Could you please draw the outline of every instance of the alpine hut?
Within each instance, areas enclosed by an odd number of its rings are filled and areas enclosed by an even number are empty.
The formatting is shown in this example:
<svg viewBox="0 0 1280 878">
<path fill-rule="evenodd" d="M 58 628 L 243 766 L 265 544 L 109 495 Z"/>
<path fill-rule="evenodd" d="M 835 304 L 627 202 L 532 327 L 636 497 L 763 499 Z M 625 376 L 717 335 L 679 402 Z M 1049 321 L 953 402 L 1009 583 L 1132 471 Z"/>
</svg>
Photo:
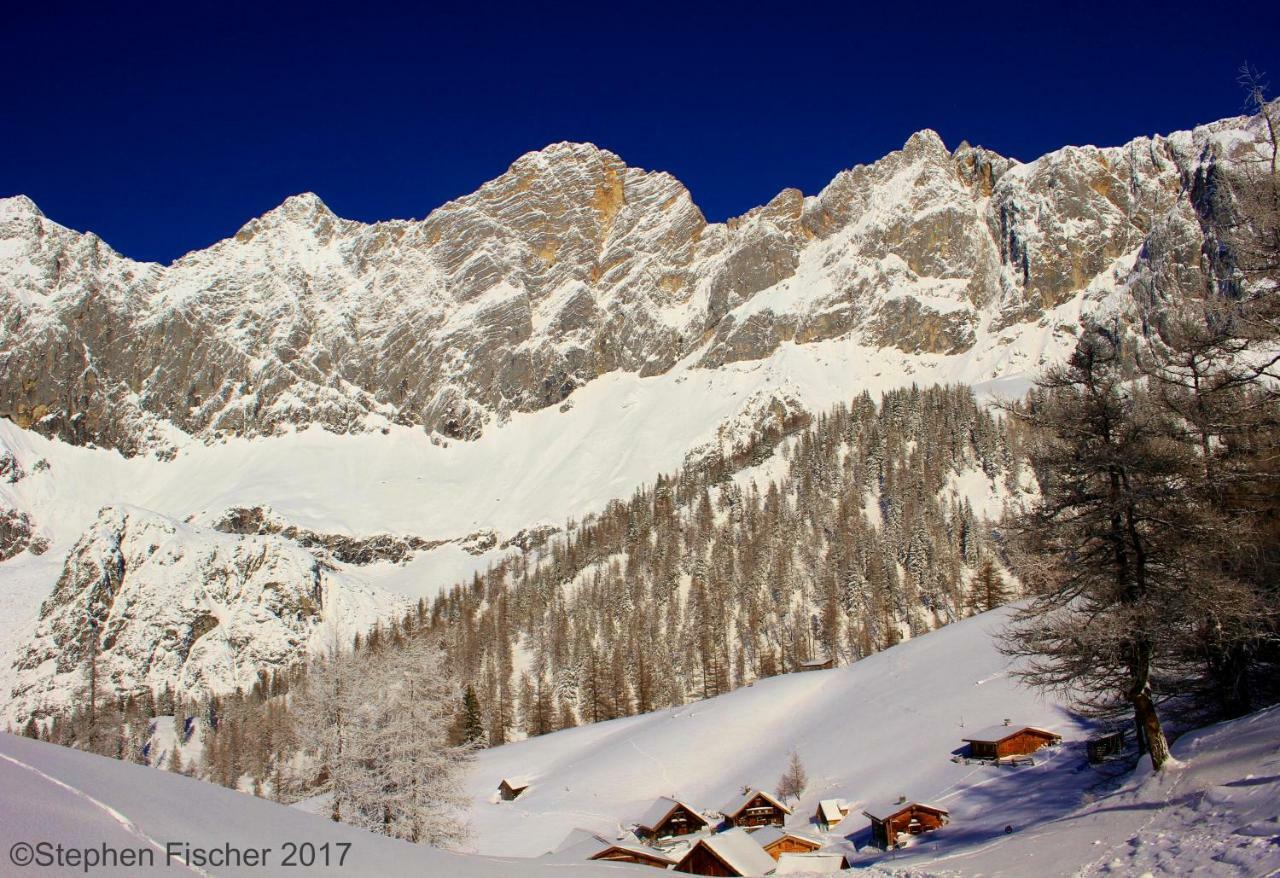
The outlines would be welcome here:
<svg viewBox="0 0 1280 878">
<path fill-rule="evenodd" d="M 662 838 L 685 835 L 707 828 L 710 823 L 696 809 L 678 800 L 668 797 L 659 797 L 637 822 L 636 835 L 644 840 L 655 841 Z"/>
<path fill-rule="evenodd" d="M 675 867 L 675 871 L 691 874 L 715 876 L 764 876 L 772 874 L 778 865 L 744 829 L 734 828 L 717 834 L 701 838 L 684 856 Z"/>
<path fill-rule="evenodd" d="M 778 860 L 783 854 L 794 853 L 811 853 L 821 848 L 823 843 L 820 839 L 774 826 L 768 826 L 751 832 L 752 839 L 766 851 L 774 860 Z"/>
<path fill-rule="evenodd" d="M 1061 736 L 1037 727 L 1013 724 L 1007 720 L 1002 724 L 982 729 L 963 739 L 968 745 L 971 757 L 979 759 L 1001 759 L 1007 757 L 1030 754 L 1044 747 L 1060 743 Z"/>
<path fill-rule="evenodd" d="M 904 833 L 914 835 L 935 830 L 949 822 L 949 812 L 943 808 L 926 804 L 907 801 L 905 797 L 901 797 L 897 803 L 863 811 L 863 815 L 870 819 L 874 842 L 881 847 L 887 849 L 897 846 L 899 835 Z"/>
<path fill-rule="evenodd" d="M 791 809 L 766 792 L 756 789 L 751 789 L 732 800 L 721 808 L 727 827 L 738 827 L 783 826 L 786 817 L 792 813 Z"/>
<path fill-rule="evenodd" d="M 504 801 L 511 801 L 515 799 L 528 789 L 530 782 L 522 778 L 504 778 L 499 782 L 498 791 L 500 798 Z"/>
<path fill-rule="evenodd" d="M 633 844 L 627 844 L 619 842 L 611 844 L 589 857 L 590 860 L 631 863 L 665 869 L 669 869 L 677 863 L 677 858 L 663 851 L 643 845 Z"/>
<path fill-rule="evenodd" d="M 827 832 L 844 820 L 848 816 L 849 810 L 848 805 L 840 799 L 825 799 L 820 801 L 814 816 L 813 821 L 821 831 Z"/>
</svg>

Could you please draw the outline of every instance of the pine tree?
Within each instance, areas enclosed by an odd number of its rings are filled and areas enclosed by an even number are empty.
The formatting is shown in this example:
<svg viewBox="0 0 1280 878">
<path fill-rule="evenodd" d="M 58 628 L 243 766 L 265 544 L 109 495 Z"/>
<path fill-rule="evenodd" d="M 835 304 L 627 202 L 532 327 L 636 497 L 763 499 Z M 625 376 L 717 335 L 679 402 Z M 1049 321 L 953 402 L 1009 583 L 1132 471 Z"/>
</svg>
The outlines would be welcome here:
<svg viewBox="0 0 1280 878">
<path fill-rule="evenodd" d="M 474 748 L 481 748 L 485 746 L 485 729 L 480 704 L 473 685 L 469 684 L 465 687 L 461 710 L 458 716 L 458 724 L 457 743 Z"/>
<path fill-rule="evenodd" d="M 1009 600 L 1010 594 L 1003 577 L 997 568 L 994 559 L 989 555 L 984 555 L 980 565 L 972 578 L 970 586 L 969 607 L 975 613 L 988 612 L 1004 604 Z"/>
<path fill-rule="evenodd" d="M 1030 658 L 1020 676 L 1034 685 L 1057 690 L 1093 711 L 1108 714 L 1127 704 L 1157 771 L 1170 756 L 1157 708 L 1153 679 L 1180 639 L 1176 609 L 1185 590 L 1185 547 L 1191 528 L 1181 494 L 1180 458 L 1161 438 L 1168 429 L 1140 390 L 1126 381 L 1122 348 L 1114 334 L 1095 328 L 1086 332 L 1066 365 L 1049 370 L 1038 382 L 1039 393 L 1028 408 L 1011 411 L 1036 431 L 1038 442 L 1031 455 L 1041 481 L 1041 500 L 1015 523 L 1023 579 L 1034 598 L 1017 616 L 1003 643 L 1006 652 Z"/>
</svg>

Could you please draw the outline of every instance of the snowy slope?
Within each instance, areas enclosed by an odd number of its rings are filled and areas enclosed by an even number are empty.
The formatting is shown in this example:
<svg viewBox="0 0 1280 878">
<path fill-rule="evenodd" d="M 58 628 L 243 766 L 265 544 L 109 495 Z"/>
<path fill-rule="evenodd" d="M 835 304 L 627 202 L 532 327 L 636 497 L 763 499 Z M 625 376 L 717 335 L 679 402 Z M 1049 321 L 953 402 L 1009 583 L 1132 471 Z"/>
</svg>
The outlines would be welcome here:
<svg viewBox="0 0 1280 878">
<path fill-rule="evenodd" d="M 996 651 L 990 636 L 1004 624 L 1006 611 L 997 611 L 944 627 L 843 668 L 770 678 L 724 696 L 669 710 L 565 731 L 481 752 L 468 784 L 474 802 L 475 848 L 484 853 L 537 855 L 577 826 L 612 834 L 629 825 L 657 795 L 674 795 L 703 809 L 714 809 L 748 785 L 772 789 L 794 747 L 809 773 L 809 787 L 795 811 L 798 826 L 805 823 L 821 799 L 841 798 L 853 803 L 853 813 L 840 830 L 846 835 L 864 827 L 860 809 L 906 796 L 952 808 L 957 824 L 971 831 L 999 830 L 1016 817 L 1017 799 L 979 816 L 981 793 L 1027 784 L 1043 791 L 1045 806 L 1060 814 L 1077 804 L 1088 780 L 1075 774 L 1074 747 L 1066 746 L 1033 769 L 1014 771 L 951 763 L 950 758 L 965 733 L 1008 718 L 1054 730 L 1073 741 L 1084 736 L 1080 723 L 1062 706 L 1044 701 L 1009 678 L 1010 662 Z M 532 788 L 513 803 L 493 804 L 490 800 L 500 778 L 517 773 L 532 777 Z"/>
<path fill-rule="evenodd" d="M 846 799 L 851 814 L 825 838 L 855 865 L 922 875 L 1010 876 L 1188 874 L 1244 876 L 1272 874 L 1280 860 L 1280 708 L 1185 736 L 1173 748 L 1182 765 L 1156 778 L 1143 766 L 1129 779 L 1086 766 L 1083 743 L 1088 727 L 1060 705 L 1042 700 L 1010 679 L 1010 662 L 996 651 L 992 638 L 1008 618 L 1006 609 L 947 626 L 840 669 L 768 679 L 721 697 L 672 710 L 555 733 L 481 752 L 469 779 L 475 849 L 485 853 L 536 856 L 554 847 L 576 826 L 611 837 L 628 828 L 657 796 L 672 795 L 710 812 L 749 784 L 772 789 L 794 746 L 808 769 L 809 785 L 788 826 L 815 833 L 809 821 L 821 799 Z M 1036 766 L 1016 768 L 951 763 L 963 735 L 1006 718 L 1054 730 L 1065 737 L 1063 746 L 1038 753 Z M 896 802 L 900 795 L 948 808 L 953 823 L 892 854 L 871 847 L 864 809 Z M 523 774 L 532 786 L 515 802 L 494 802 L 498 779 Z"/>
<path fill-rule="evenodd" d="M 579 864 L 566 868 L 451 853 L 373 835 L 292 809 L 188 778 L 8 735 L 0 735 L 0 857 L 0 873 L 10 877 L 86 875 L 84 867 L 17 867 L 8 857 L 14 843 L 48 841 L 69 847 L 155 850 L 156 868 L 96 868 L 88 874 L 107 876 L 164 875 L 254 876 L 292 874 L 379 878 L 414 875 L 446 875 L 461 878 L 495 878 L 516 874 L 532 876 L 620 874 L 616 867 Z M 202 848 L 271 848 L 260 867 L 190 869 L 177 862 L 165 869 L 164 845 L 175 841 Z M 350 843 L 343 866 L 282 867 L 285 842 L 339 845 Z"/>
<path fill-rule="evenodd" d="M 1280 874 L 1280 708 L 1274 708 L 1230 722 L 1222 723 L 1184 736 L 1171 748 L 1178 764 L 1155 776 L 1145 763 L 1117 789 L 1070 813 L 1019 825 L 1013 835 L 976 836 L 968 847 L 952 846 L 935 854 L 927 844 L 907 851 L 891 864 L 929 875 L 981 875 L 996 878 L 1035 875 L 1121 876 L 1194 875 L 1209 878 L 1249 878 Z"/>
</svg>

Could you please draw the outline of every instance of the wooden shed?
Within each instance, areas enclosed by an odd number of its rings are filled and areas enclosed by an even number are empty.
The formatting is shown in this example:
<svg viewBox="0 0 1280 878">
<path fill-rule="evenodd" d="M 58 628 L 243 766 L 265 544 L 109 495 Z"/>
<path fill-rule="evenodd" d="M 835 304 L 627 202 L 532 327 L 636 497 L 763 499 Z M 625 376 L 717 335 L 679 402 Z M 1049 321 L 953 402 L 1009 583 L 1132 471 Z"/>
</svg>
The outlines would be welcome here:
<svg viewBox="0 0 1280 878">
<path fill-rule="evenodd" d="M 790 831 L 780 827 L 768 826 L 751 832 L 751 838 L 775 860 L 788 853 L 808 853 L 819 850 L 824 844 L 821 840 L 801 833 Z"/>
<path fill-rule="evenodd" d="M 632 845 L 620 843 L 613 843 L 591 856 L 589 860 L 600 860 L 614 862 L 624 862 L 654 867 L 664 869 L 668 869 L 677 864 L 677 859 L 662 851 L 642 845 Z"/>
<path fill-rule="evenodd" d="M 806 671 L 827 670 L 835 668 L 835 660 L 832 658 L 816 658 L 802 661 L 798 665 L 798 670 L 802 672 Z"/>
<path fill-rule="evenodd" d="M 843 821 L 849 812 L 849 807 L 844 801 L 836 799 L 826 799 L 820 801 L 815 813 L 813 821 L 821 831 L 826 832 Z"/>
<path fill-rule="evenodd" d="M 983 729 L 963 739 L 968 744 L 971 757 L 979 759 L 1000 759 L 1013 756 L 1030 754 L 1046 746 L 1060 744 L 1061 736 L 1037 727 L 1013 724 L 1006 720 L 1003 724 Z"/>
<path fill-rule="evenodd" d="M 636 833 L 638 837 L 652 841 L 663 838 L 685 835 L 710 827 L 709 821 L 694 808 L 678 800 L 668 797 L 658 798 L 637 822 Z"/>
<path fill-rule="evenodd" d="M 729 827 L 738 827 L 783 826 L 786 817 L 792 813 L 791 809 L 766 792 L 756 789 L 752 789 L 721 807 L 721 811 Z"/>
<path fill-rule="evenodd" d="M 731 878 L 735 876 L 766 876 L 774 872 L 777 864 L 745 830 L 734 828 L 721 833 L 701 838 L 684 856 L 675 867 L 675 872 Z"/>
<path fill-rule="evenodd" d="M 905 834 L 915 835 L 935 830 L 949 822 L 949 812 L 943 808 L 926 804 L 907 801 L 904 797 L 896 803 L 871 810 L 865 810 L 863 815 L 870 819 L 874 842 L 881 847 L 887 849 L 896 846 L 900 835 Z"/>
<path fill-rule="evenodd" d="M 528 789 L 530 784 L 527 780 L 520 778 L 503 778 L 498 787 L 498 791 L 501 799 L 505 801 L 511 801 L 515 799 Z"/>
</svg>

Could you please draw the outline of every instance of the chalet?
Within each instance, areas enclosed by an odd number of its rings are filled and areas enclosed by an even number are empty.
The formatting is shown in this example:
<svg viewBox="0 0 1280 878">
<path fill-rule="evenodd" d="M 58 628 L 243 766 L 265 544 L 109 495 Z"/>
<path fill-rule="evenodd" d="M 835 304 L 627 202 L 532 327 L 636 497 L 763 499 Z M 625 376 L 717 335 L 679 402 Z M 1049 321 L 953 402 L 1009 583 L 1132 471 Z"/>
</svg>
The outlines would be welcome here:
<svg viewBox="0 0 1280 878">
<path fill-rule="evenodd" d="M 1061 736 L 1036 727 L 1011 724 L 1007 719 L 1004 724 L 983 729 L 963 739 L 969 746 L 970 756 L 977 759 L 1000 759 L 1008 757 L 1031 754 L 1044 747 L 1060 743 Z"/>
<path fill-rule="evenodd" d="M 848 805 L 841 800 L 833 799 L 820 800 L 812 822 L 823 832 L 829 831 L 847 817 L 849 812 Z"/>
<path fill-rule="evenodd" d="M 517 798 L 528 789 L 530 784 L 527 780 L 520 778 L 503 778 L 498 787 L 498 791 L 500 798 L 504 801 L 511 801 Z"/>
<path fill-rule="evenodd" d="M 850 867 L 846 858 L 838 852 L 815 852 L 813 853 L 785 853 L 778 861 L 775 876 L 798 874 L 799 875 L 836 874 Z"/>
<path fill-rule="evenodd" d="M 831 669 L 835 666 L 835 662 L 833 658 L 816 658 L 799 662 L 798 669 L 803 672 L 807 671 L 826 670 Z"/>
<path fill-rule="evenodd" d="M 675 867 L 675 871 L 691 874 L 714 876 L 765 876 L 773 873 L 777 864 L 744 829 L 734 828 L 721 833 L 701 838 L 684 856 Z"/>
<path fill-rule="evenodd" d="M 673 856 L 669 853 L 646 846 L 637 844 L 612 843 L 588 858 L 592 860 L 631 863 L 664 869 L 669 869 L 677 864 L 678 858 Z"/>
<path fill-rule="evenodd" d="M 926 804 L 910 802 L 903 797 L 896 803 L 871 810 L 867 810 L 862 813 L 870 819 L 874 842 L 881 847 L 887 849 L 898 846 L 900 834 L 915 835 L 935 830 L 949 822 L 949 813 L 946 809 Z"/>
<path fill-rule="evenodd" d="M 663 838 L 690 834 L 709 827 L 709 821 L 689 805 L 669 797 L 661 797 L 655 801 L 637 823 L 636 834 L 640 838 L 653 841 Z"/>
<path fill-rule="evenodd" d="M 721 807 L 721 811 L 729 827 L 738 827 L 783 826 L 786 817 L 792 813 L 791 809 L 766 792 L 752 789 Z"/>
<path fill-rule="evenodd" d="M 790 831 L 774 826 L 769 826 L 751 831 L 751 838 L 775 860 L 786 853 L 810 853 L 822 848 L 823 841 L 804 834 Z"/>
</svg>

